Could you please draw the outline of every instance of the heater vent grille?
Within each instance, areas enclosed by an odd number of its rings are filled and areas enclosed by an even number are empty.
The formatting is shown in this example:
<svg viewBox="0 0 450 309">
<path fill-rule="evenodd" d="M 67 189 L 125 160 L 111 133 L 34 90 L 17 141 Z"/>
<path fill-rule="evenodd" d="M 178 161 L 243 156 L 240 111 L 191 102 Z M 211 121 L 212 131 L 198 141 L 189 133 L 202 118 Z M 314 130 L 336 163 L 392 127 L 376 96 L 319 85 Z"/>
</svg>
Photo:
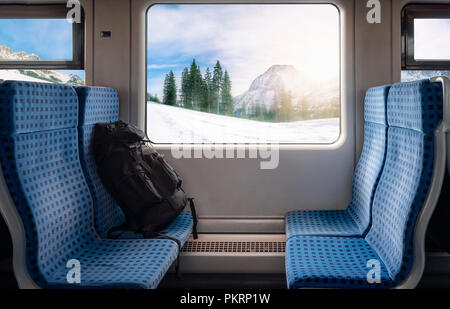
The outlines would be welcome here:
<svg viewBox="0 0 450 309">
<path fill-rule="evenodd" d="M 195 241 L 188 241 L 182 249 L 182 252 L 193 252 L 216 253 L 285 253 L 285 242 L 279 241 L 266 242 L 246 241 L 239 242 L 239 241 Z"/>
</svg>

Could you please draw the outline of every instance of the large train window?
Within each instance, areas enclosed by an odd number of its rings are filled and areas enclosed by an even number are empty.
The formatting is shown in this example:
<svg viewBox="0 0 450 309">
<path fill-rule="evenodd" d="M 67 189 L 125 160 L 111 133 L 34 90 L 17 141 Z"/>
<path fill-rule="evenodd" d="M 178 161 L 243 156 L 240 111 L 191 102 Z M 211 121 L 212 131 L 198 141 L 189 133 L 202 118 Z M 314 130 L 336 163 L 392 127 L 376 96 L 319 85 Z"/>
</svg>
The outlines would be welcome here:
<svg viewBox="0 0 450 309">
<path fill-rule="evenodd" d="M 0 80 L 19 80 L 70 84 L 75 85 L 84 85 L 84 24 L 81 7 L 78 12 L 72 10 L 77 8 L 64 5 L 0 5 Z M 77 18 L 76 14 L 81 14 Z"/>
<path fill-rule="evenodd" d="M 415 4 L 405 6 L 402 13 L 402 81 L 407 81 L 428 78 L 434 76 L 442 75 L 450 77 L 450 38 L 447 33 L 450 33 L 450 5 L 435 5 Z"/>
<path fill-rule="evenodd" d="M 147 15 L 147 133 L 153 143 L 255 143 L 332 144 L 340 137 L 340 20 L 338 8 L 330 4 L 293 4 L 277 5 L 243 4 L 183 4 L 157 4 L 149 7 Z"/>
</svg>

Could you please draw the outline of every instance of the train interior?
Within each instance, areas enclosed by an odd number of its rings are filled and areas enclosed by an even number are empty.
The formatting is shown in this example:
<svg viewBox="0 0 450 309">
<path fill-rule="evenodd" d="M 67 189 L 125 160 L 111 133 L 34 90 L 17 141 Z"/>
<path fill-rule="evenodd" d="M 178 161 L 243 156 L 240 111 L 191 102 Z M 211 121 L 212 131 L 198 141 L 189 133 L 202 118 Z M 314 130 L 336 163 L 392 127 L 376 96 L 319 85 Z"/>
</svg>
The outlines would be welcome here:
<svg viewBox="0 0 450 309">
<path fill-rule="evenodd" d="M 9 289 L 247 289 L 383 289 L 450 288 L 450 0 L 423 0 L 220 0 L 1 0 L 0 13 L 0 288 Z M 149 151 L 147 164 L 136 158 L 137 172 L 127 169 L 110 143 L 98 143 L 101 124 L 107 130 L 131 129 L 142 135 L 138 146 Z M 138 204 L 156 210 L 150 214 L 135 210 Z M 137 158 L 139 153 L 127 144 L 127 150 Z M 99 160 L 100 146 L 109 147 Z M 145 227 L 130 222 L 145 222 Z"/>
</svg>

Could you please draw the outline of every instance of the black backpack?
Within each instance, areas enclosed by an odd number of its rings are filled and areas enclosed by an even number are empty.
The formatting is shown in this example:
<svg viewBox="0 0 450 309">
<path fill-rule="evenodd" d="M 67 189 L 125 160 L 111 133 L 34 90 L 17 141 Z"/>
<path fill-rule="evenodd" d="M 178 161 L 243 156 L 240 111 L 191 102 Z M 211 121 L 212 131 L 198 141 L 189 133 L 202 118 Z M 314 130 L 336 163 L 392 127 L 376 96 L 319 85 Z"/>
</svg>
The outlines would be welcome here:
<svg viewBox="0 0 450 309">
<path fill-rule="evenodd" d="M 184 210 L 185 206 L 189 201 L 194 224 L 193 231 L 194 239 L 197 239 L 197 217 L 193 199 L 188 197 L 181 187 L 182 180 L 175 170 L 166 162 L 162 155 L 149 146 L 147 135 L 134 126 L 121 121 L 110 123 L 97 123 L 94 127 L 93 148 L 99 175 L 104 185 L 121 208 L 126 218 L 126 223 L 109 231 L 109 237 L 114 238 L 112 232 L 119 230 L 126 230 L 144 234 L 144 238 L 152 238 L 158 236 L 171 238 L 158 233 L 166 227 Z"/>
</svg>

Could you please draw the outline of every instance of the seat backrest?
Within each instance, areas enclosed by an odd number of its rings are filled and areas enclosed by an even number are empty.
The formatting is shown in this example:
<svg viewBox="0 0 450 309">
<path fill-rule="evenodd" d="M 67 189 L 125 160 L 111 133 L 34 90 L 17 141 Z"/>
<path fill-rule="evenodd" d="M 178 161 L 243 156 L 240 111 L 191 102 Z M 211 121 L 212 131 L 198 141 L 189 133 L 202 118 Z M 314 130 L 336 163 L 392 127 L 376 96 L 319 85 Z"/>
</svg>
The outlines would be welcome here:
<svg viewBox="0 0 450 309">
<path fill-rule="evenodd" d="M 385 165 L 374 198 L 372 214 L 372 225 L 366 237 L 367 241 L 378 254 L 384 263 L 392 280 L 398 285 L 409 275 L 413 262 L 413 239 L 416 220 L 423 206 L 430 188 L 433 171 L 434 157 L 434 132 L 442 119 L 443 109 L 442 88 L 441 84 L 433 83 L 428 80 L 415 81 L 417 82 L 401 83 L 393 85 L 389 92 L 387 109 L 388 125 L 388 144 Z"/>
<path fill-rule="evenodd" d="M 364 117 L 365 121 L 364 130 L 364 141 L 361 155 L 354 173 L 352 188 L 352 200 L 349 206 L 348 210 L 358 227 L 361 235 L 367 231 L 370 224 L 371 216 L 371 208 L 376 188 L 384 165 L 386 150 L 387 123 L 386 110 L 387 98 L 390 87 L 388 84 L 384 86 L 374 87 L 367 90 L 364 106 Z"/>
<path fill-rule="evenodd" d="M 110 229 L 120 225 L 125 222 L 125 217 L 121 209 L 104 187 L 98 174 L 92 145 L 93 131 L 95 123 L 104 122 L 113 122 L 118 120 L 119 114 L 119 102 L 117 93 L 113 88 L 95 87 L 74 87 L 78 97 L 80 111 L 78 128 L 79 132 L 80 161 L 92 196 L 94 208 L 94 217 L 95 227 L 100 236 L 106 238 Z"/>
<path fill-rule="evenodd" d="M 91 197 L 79 161 L 77 132 L 78 106 L 76 93 L 70 86 L 53 84 L 16 81 L 6 81 L 0 84 L 0 151 L 2 172 L 11 197 L 22 220 L 26 236 L 26 260 L 28 271 L 35 282 L 44 286 L 57 269 L 65 267 L 67 261 L 75 256 L 85 246 L 97 237 L 93 228 Z"/>
</svg>

